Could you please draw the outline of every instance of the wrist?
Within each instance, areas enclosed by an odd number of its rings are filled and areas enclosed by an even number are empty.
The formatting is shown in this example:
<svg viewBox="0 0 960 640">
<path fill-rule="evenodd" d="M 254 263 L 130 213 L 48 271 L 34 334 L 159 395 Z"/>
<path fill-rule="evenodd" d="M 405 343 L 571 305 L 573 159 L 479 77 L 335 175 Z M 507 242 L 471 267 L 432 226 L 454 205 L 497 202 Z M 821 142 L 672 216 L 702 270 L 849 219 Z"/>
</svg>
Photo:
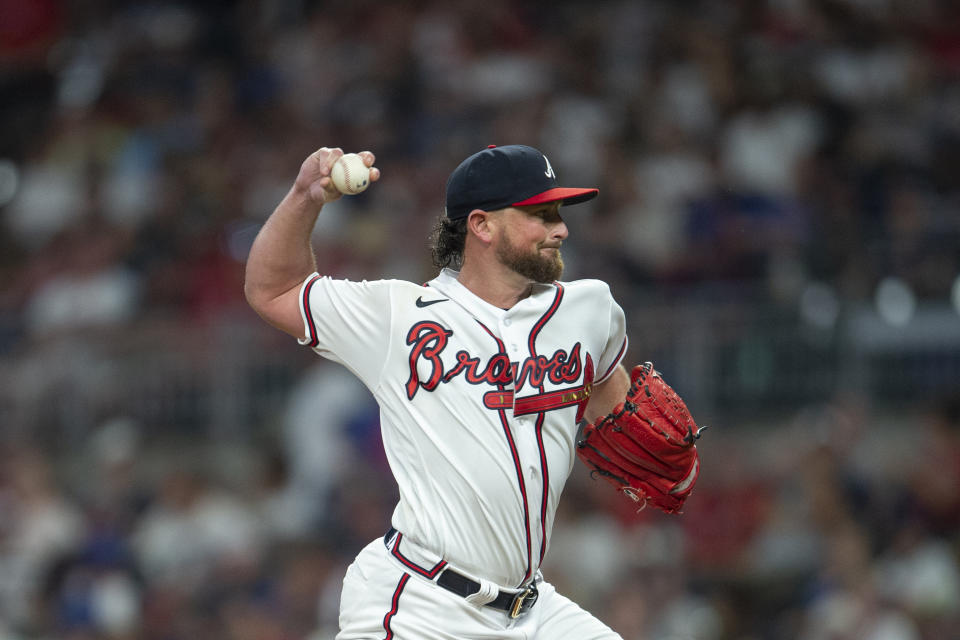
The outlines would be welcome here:
<svg viewBox="0 0 960 640">
<path fill-rule="evenodd" d="M 296 181 L 285 198 L 289 204 L 299 210 L 311 213 L 318 213 L 324 204 L 322 200 L 318 203 L 312 196 L 309 186 L 301 186 Z"/>
</svg>

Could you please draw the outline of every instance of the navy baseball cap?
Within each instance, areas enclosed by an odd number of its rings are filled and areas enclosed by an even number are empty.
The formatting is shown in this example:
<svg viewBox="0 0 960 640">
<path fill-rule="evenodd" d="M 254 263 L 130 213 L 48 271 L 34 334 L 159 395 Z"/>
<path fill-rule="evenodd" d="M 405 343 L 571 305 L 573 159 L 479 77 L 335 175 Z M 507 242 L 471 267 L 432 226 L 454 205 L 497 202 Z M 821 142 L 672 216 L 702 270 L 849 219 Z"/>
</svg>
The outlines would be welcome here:
<svg viewBox="0 0 960 640">
<path fill-rule="evenodd" d="M 446 183 L 446 216 L 451 219 L 465 218 L 474 208 L 488 211 L 514 206 L 532 205 L 559 201 L 564 205 L 578 204 L 594 198 L 598 193 L 597 188 L 581 188 L 559 187 L 553 169 L 545 155 L 535 148 L 523 145 L 491 146 L 468 157 L 451 174 Z"/>
</svg>

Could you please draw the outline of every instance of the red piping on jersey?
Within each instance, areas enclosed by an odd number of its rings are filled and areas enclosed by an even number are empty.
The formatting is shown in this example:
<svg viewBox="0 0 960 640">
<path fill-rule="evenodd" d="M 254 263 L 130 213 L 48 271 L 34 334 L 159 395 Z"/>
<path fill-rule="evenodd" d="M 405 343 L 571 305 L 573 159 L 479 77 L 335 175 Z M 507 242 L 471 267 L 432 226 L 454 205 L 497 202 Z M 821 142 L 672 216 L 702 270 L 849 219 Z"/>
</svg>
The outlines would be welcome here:
<svg viewBox="0 0 960 640">
<path fill-rule="evenodd" d="M 530 516 L 525 483 L 518 451 L 512 435 L 504 409 L 498 411 L 504 432 L 511 450 L 523 505 L 526 544 L 527 550 L 527 566 L 524 577 L 520 584 L 527 582 L 531 575 L 532 536 L 530 530 Z"/>
<path fill-rule="evenodd" d="M 627 344 L 627 339 L 625 338 L 622 344 L 620 349 L 617 354 L 609 368 L 597 379 L 602 381 L 606 379 L 614 369 L 620 362 L 626 348 Z"/>
<path fill-rule="evenodd" d="M 426 569 L 418 565 L 404 556 L 399 549 L 402 538 L 402 534 L 398 532 L 390 553 L 404 565 L 420 575 L 432 580 L 448 563 L 441 559 L 435 566 L 430 569 Z"/>
<path fill-rule="evenodd" d="M 319 342 L 318 332 L 310 309 L 309 300 L 310 293 L 314 284 L 320 279 L 320 275 L 316 275 L 306 283 L 303 289 L 302 300 L 307 321 L 309 336 L 309 341 L 308 346 L 312 347 L 316 347 Z"/>
<path fill-rule="evenodd" d="M 549 472 L 543 440 L 542 429 L 545 418 L 545 412 L 540 412 L 536 421 L 535 431 L 541 467 L 542 482 L 541 505 L 540 509 L 541 543 L 539 552 L 538 567 L 542 564 L 545 552 L 547 538 L 546 525 L 549 490 Z M 556 292 L 554 300 L 550 307 L 531 330 L 528 340 L 528 345 L 531 358 L 536 358 L 535 342 L 539 333 L 556 312 L 559 307 L 564 295 L 564 287 L 555 282 Z M 545 394 L 542 380 L 539 389 L 540 393 Z"/>
<path fill-rule="evenodd" d="M 531 358 L 536 358 L 535 340 L 539 333 L 548 321 L 552 318 L 559 306 L 564 294 L 564 289 L 561 284 L 556 284 L 557 291 L 553 302 L 550 307 L 537 322 L 532 329 L 528 338 L 528 346 Z M 540 388 L 540 392 L 543 393 L 543 386 L 541 380 Z"/>
<path fill-rule="evenodd" d="M 538 414 L 535 428 L 542 473 L 542 481 L 543 485 L 541 499 L 540 519 L 541 529 L 541 542 L 537 566 L 542 565 L 545 552 L 547 534 L 546 529 L 547 510 L 549 490 L 549 480 L 548 467 L 543 440 L 542 429 L 546 414 L 542 412 Z"/>
<path fill-rule="evenodd" d="M 518 450 L 514 441 L 504 409 L 499 409 L 498 413 L 504 433 L 511 451 L 519 486 L 524 515 L 524 519 L 527 553 L 527 568 L 522 583 L 526 583 L 532 574 L 532 538 L 530 530 L 530 517 L 525 483 Z M 494 339 L 501 353 L 506 354 L 504 343 L 481 322 L 477 320 L 478 324 Z M 505 392 L 503 384 L 497 384 L 501 392 Z"/>
<path fill-rule="evenodd" d="M 399 606 L 399 598 L 410 578 L 410 574 L 404 572 L 392 597 L 391 608 L 384 617 L 383 622 L 383 626 L 386 633 L 384 640 L 392 640 L 394 636 L 391 626 L 391 622 L 394 615 L 398 612 Z"/>
</svg>

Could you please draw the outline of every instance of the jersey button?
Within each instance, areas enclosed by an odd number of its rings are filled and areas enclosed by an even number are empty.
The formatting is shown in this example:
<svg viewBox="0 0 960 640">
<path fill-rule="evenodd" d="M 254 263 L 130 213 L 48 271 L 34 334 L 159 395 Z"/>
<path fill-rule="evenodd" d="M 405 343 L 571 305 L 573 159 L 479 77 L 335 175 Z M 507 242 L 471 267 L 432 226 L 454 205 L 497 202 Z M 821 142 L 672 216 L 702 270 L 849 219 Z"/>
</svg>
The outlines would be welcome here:
<svg viewBox="0 0 960 640">
<path fill-rule="evenodd" d="M 505 326 L 509 326 L 511 325 L 511 321 L 510 318 L 504 318 L 503 323 Z"/>
</svg>

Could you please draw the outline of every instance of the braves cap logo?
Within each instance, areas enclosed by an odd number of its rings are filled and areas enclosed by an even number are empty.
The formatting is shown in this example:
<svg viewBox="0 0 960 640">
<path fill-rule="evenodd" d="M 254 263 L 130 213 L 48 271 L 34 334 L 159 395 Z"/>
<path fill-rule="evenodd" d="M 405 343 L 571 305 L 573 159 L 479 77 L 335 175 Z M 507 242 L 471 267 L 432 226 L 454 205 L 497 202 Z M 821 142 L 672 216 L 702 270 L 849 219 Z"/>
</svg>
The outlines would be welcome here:
<svg viewBox="0 0 960 640">
<path fill-rule="evenodd" d="M 546 177 L 556 179 L 556 176 L 550 162 L 548 158 L 544 154 L 543 158 L 546 164 L 546 171 L 544 172 Z"/>
</svg>

